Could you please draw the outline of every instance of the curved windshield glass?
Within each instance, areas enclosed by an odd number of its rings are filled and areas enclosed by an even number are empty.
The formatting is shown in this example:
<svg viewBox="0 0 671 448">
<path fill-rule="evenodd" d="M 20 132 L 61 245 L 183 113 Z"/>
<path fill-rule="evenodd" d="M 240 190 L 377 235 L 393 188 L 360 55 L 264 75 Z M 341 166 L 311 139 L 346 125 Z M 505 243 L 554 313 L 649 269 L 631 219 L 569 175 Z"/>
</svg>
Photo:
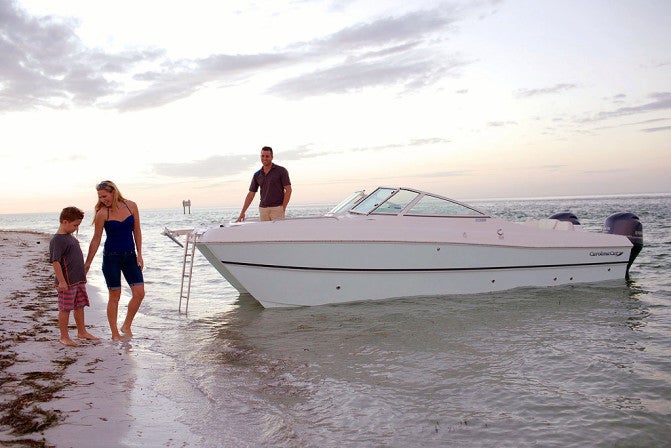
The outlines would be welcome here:
<svg viewBox="0 0 671 448">
<path fill-rule="evenodd" d="M 375 214 L 391 214 L 395 215 L 401 213 L 406 207 L 409 204 L 419 196 L 419 193 L 412 191 L 401 189 L 396 192 L 395 194 L 390 197 L 381 205 L 372 212 Z"/>
<path fill-rule="evenodd" d="M 483 216 L 484 214 L 476 210 L 459 203 L 433 196 L 425 195 L 409 210 L 406 213 L 406 215 L 439 216 Z"/>
<path fill-rule="evenodd" d="M 367 197 L 352 209 L 351 212 L 364 214 L 368 214 L 386 200 L 393 194 L 397 191 L 396 189 L 386 188 L 379 188 L 373 192 Z"/>
<path fill-rule="evenodd" d="M 363 190 L 356 192 L 352 194 L 330 210 L 330 211 L 325 214 L 328 216 L 333 216 L 343 214 L 349 210 L 365 196 L 365 194 Z"/>
</svg>

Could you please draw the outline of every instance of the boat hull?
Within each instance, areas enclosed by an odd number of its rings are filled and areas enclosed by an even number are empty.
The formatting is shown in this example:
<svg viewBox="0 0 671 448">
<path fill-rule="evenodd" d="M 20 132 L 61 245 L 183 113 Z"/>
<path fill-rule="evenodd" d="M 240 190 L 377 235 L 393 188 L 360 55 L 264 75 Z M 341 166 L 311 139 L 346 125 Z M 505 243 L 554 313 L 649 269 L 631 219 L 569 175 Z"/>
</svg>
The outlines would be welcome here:
<svg viewBox="0 0 671 448">
<path fill-rule="evenodd" d="M 291 241 L 277 242 L 201 242 L 196 245 L 214 267 L 241 293 L 249 293 L 265 307 L 283 307 L 308 306 L 405 297 L 483 293 L 528 286 L 541 287 L 624 279 L 631 245 L 626 238 L 613 238 L 615 244 L 598 246 L 580 245 L 576 247 L 519 247 L 502 245 L 478 244 L 375 242 L 350 241 L 346 242 Z"/>
</svg>

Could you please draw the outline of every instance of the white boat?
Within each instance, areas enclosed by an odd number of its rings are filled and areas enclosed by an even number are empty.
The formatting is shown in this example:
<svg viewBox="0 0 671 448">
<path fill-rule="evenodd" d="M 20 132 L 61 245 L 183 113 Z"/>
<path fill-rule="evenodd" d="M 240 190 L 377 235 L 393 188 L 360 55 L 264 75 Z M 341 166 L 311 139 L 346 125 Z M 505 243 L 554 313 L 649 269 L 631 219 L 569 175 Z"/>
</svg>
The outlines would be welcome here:
<svg viewBox="0 0 671 448">
<path fill-rule="evenodd" d="M 195 245 L 212 265 L 241 293 L 249 293 L 265 307 L 307 306 L 404 297 L 483 293 L 530 286 L 539 287 L 623 279 L 628 275 L 629 267 L 642 246 L 642 227 L 636 216 L 626 213 L 624 218 L 614 215 L 602 233 L 581 230 L 578 221 L 550 219 L 523 224 L 509 222 L 448 198 L 414 189 L 380 187 L 369 195 L 355 194 L 324 216 L 293 218 L 267 222 L 230 223 L 200 231 Z"/>
</svg>

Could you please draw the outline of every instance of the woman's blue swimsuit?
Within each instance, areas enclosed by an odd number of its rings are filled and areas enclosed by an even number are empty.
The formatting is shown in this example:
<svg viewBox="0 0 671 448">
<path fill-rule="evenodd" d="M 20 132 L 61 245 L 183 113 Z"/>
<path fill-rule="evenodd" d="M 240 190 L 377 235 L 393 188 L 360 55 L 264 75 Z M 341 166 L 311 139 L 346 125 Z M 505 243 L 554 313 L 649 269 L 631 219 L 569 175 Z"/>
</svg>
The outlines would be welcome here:
<svg viewBox="0 0 671 448">
<path fill-rule="evenodd" d="M 142 271 L 138 266 L 133 235 L 134 225 L 134 216 L 125 201 L 124 204 L 131 213 L 127 218 L 122 221 L 110 220 L 105 220 L 104 227 L 106 234 L 106 240 L 104 245 L 103 260 L 103 264 L 102 268 L 108 289 L 112 290 L 121 288 L 121 272 L 130 286 L 142 285 L 144 283 Z"/>
</svg>

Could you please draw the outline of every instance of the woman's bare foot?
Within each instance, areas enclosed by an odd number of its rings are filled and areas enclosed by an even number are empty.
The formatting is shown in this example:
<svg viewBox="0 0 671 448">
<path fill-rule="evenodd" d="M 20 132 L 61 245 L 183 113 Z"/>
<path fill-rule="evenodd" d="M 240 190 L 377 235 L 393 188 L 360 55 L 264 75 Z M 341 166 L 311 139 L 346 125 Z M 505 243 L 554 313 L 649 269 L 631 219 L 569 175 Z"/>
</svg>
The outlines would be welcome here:
<svg viewBox="0 0 671 448">
<path fill-rule="evenodd" d="M 96 340 L 100 340 L 100 338 L 93 335 L 88 332 L 84 332 L 86 333 L 79 334 L 78 333 L 77 338 L 82 339 L 96 341 Z"/>
<path fill-rule="evenodd" d="M 128 339 L 128 336 L 124 334 L 125 335 L 119 334 L 121 333 L 117 333 L 112 335 L 112 340 L 116 341 L 120 341 Z"/>
<path fill-rule="evenodd" d="M 130 328 L 125 328 L 123 325 L 120 329 L 120 330 L 124 335 L 127 338 L 131 338 L 133 337 L 133 333 L 131 332 Z"/>
<path fill-rule="evenodd" d="M 75 342 L 75 341 L 68 337 L 66 338 L 60 338 L 59 341 L 62 344 L 66 346 L 78 346 L 79 344 Z"/>
</svg>

